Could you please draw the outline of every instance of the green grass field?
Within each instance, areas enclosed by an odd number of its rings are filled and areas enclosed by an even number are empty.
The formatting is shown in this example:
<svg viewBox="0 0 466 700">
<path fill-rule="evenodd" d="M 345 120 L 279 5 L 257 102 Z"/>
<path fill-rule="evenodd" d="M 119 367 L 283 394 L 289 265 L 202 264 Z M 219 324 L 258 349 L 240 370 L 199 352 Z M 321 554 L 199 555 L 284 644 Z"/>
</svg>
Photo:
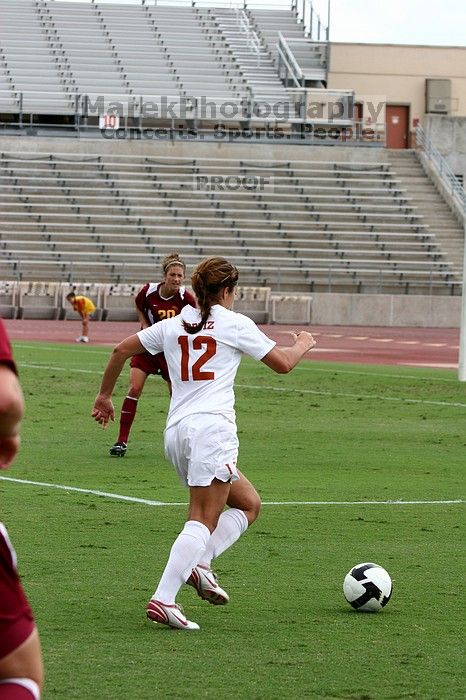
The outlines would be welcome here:
<svg viewBox="0 0 466 700">
<path fill-rule="evenodd" d="M 258 488 L 264 502 L 261 517 L 233 548 L 216 561 L 215 567 L 232 603 L 217 609 L 202 601 L 186 586 L 178 597 L 190 618 L 201 624 L 201 632 L 181 633 L 157 626 L 145 620 L 145 605 L 156 586 L 172 542 L 183 524 L 187 494 L 163 456 L 162 434 L 168 403 L 164 382 L 156 378 L 147 382 L 125 459 L 110 459 L 108 449 L 117 437 L 117 425 L 103 432 L 89 416 L 110 348 L 30 343 L 14 344 L 27 404 L 22 450 L 13 468 L 2 476 L 47 483 L 43 486 L 0 480 L 1 513 L 17 548 L 21 573 L 40 628 L 46 671 L 45 699 L 111 700 L 200 699 L 276 700 L 291 698 L 371 700 L 463 700 L 465 684 L 463 654 L 464 504 L 445 502 L 462 499 L 466 458 L 466 395 L 454 372 L 312 362 L 302 363 L 290 376 L 277 376 L 260 363 L 244 360 L 238 374 L 236 391 L 240 449 L 240 467 Z M 354 564 L 373 560 L 388 569 L 395 584 L 391 602 L 380 614 L 357 613 L 344 601 L 341 588 L 344 575 Z M 54 487 L 50 484 L 162 502 L 157 506 Z M 126 369 L 114 393 L 117 414 L 127 387 Z M 443 503 L 391 504 L 387 501 L 445 501 Z M 354 501 L 380 501 L 375 504 L 358 504 Z"/>
</svg>

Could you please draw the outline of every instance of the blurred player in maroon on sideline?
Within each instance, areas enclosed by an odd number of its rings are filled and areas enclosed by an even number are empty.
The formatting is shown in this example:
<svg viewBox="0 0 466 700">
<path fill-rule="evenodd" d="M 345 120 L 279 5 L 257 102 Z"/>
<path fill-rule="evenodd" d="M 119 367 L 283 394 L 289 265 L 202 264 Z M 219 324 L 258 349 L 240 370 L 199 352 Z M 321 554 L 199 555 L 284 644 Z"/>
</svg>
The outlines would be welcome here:
<svg viewBox="0 0 466 700">
<path fill-rule="evenodd" d="M 39 700 L 43 679 L 43 669 L 39 637 L 31 609 L 20 582 L 16 567 L 16 555 L 4 524 L 0 522 L 0 700 Z M 6 469 L 12 464 L 19 449 L 20 443 L 19 430 L 24 411 L 24 402 L 10 345 L 3 323 L 0 319 L 0 469 Z"/>
<path fill-rule="evenodd" d="M 196 307 L 196 299 L 183 285 L 186 269 L 186 265 L 177 252 L 166 255 L 162 262 L 162 281 L 157 283 L 148 283 L 143 286 L 135 297 L 136 310 L 142 329 L 146 328 L 164 319 L 178 315 L 185 306 L 189 305 Z M 126 454 L 130 431 L 136 414 L 139 399 L 141 395 L 147 378 L 149 374 L 159 375 L 166 381 L 171 396 L 171 384 L 167 364 L 163 353 L 154 356 L 148 352 L 131 358 L 130 367 L 130 386 L 121 408 L 119 433 L 117 441 L 110 449 L 110 456 L 122 457 Z"/>
</svg>

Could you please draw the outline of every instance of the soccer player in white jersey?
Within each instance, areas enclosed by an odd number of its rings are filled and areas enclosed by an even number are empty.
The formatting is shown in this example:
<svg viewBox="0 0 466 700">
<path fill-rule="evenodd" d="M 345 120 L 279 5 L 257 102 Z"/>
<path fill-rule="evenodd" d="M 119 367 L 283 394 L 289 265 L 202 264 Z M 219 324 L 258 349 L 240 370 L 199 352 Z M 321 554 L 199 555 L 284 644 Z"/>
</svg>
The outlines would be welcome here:
<svg viewBox="0 0 466 700">
<path fill-rule="evenodd" d="M 192 275 L 192 287 L 197 297 L 199 309 L 187 305 L 178 316 L 162 321 L 123 340 L 113 351 L 105 370 L 91 416 L 105 428 L 114 417 L 114 409 L 111 398 L 116 381 L 128 357 L 147 351 L 154 355 L 164 351 L 172 384 L 172 394 L 165 432 L 165 454 L 174 466 L 183 483 L 189 487 L 189 506 L 187 522 L 173 544 L 164 572 L 146 610 L 149 619 L 178 629 L 191 630 L 200 628 L 197 624 L 188 620 L 175 598 L 183 583 L 193 586 L 200 597 L 215 605 L 228 604 L 229 596 L 219 585 L 210 563 L 232 545 L 258 516 L 260 508 L 260 498 L 252 484 L 237 468 L 238 444 L 234 405 L 234 379 L 243 354 L 249 355 L 278 373 L 288 373 L 315 344 L 312 335 L 305 331 L 295 334 L 293 346 L 279 348 L 246 316 L 232 311 L 238 277 L 237 268 L 222 257 L 211 257 L 201 262 Z"/>
</svg>

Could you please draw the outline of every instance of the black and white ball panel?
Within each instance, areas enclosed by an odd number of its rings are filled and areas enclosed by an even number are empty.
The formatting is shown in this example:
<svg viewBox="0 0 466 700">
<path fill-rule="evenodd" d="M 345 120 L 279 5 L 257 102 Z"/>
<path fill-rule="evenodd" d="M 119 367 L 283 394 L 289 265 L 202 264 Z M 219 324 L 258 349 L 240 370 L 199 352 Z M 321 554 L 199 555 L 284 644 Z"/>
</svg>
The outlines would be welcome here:
<svg viewBox="0 0 466 700">
<path fill-rule="evenodd" d="M 378 611 L 384 607 L 390 599 L 392 592 L 392 584 L 390 576 L 383 567 L 371 562 L 367 562 L 354 566 L 346 576 L 344 581 L 343 588 L 345 597 L 350 604 L 357 610 L 372 612 Z"/>
</svg>

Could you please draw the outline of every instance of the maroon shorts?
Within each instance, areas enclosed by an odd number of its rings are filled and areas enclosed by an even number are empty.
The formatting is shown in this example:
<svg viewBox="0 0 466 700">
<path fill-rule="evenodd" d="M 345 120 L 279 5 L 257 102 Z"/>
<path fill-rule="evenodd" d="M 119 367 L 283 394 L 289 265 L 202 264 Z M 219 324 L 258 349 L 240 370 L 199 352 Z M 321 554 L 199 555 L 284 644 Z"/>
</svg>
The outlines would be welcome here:
<svg viewBox="0 0 466 700">
<path fill-rule="evenodd" d="M 35 626 L 33 615 L 19 579 L 16 568 L 16 555 L 8 536 L 5 526 L 0 522 L 0 660 L 12 652 L 26 640 L 34 630 Z"/>
<path fill-rule="evenodd" d="M 130 366 L 141 370 L 148 375 L 152 374 L 159 375 L 166 381 L 170 381 L 167 363 L 164 354 L 160 353 L 156 355 L 153 355 L 148 352 L 147 352 L 133 356 L 130 362 Z"/>
</svg>

